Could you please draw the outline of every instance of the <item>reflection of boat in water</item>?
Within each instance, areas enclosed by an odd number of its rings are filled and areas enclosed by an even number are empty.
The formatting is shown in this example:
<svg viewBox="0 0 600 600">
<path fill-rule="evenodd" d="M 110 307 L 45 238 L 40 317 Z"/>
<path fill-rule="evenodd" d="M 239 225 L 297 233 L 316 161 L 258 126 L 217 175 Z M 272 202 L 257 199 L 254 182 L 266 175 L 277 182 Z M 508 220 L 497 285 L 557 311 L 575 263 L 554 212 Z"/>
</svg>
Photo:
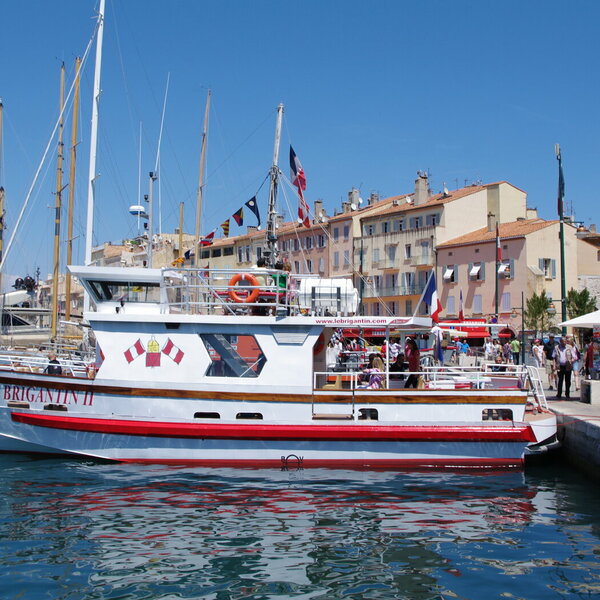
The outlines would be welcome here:
<svg viewBox="0 0 600 600">
<path fill-rule="evenodd" d="M 290 586 L 289 591 L 310 591 L 312 586 L 346 589 L 377 585 L 383 594 L 390 589 L 421 592 L 443 583 L 444 576 L 457 577 L 461 564 L 448 549 L 467 544 L 494 544 L 524 536 L 530 525 L 543 523 L 546 516 L 537 508 L 538 489 L 526 484 L 523 472 L 492 472 L 485 474 L 421 472 L 417 473 L 364 472 L 340 470 L 281 471 L 185 468 L 130 465 L 91 465 L 72 463 L 70 470 L 76 487 L 51 486 L 48 493 L 56 495 L 34 505 L 16 507 L 71 540 L 77 528 L 86 533 L 81 543 L 64 543 L 64 552 L 78 552 L 80 565 L 88 554 L 94 558 L 94 584 L 110 584 L 123 588 L 142 584 L 151 574 L 152 580 L 186 585 L 187 595 L 200 598 L 199 587 L 222 583 L 265 593 L 269 585 Z"/>
</svg>

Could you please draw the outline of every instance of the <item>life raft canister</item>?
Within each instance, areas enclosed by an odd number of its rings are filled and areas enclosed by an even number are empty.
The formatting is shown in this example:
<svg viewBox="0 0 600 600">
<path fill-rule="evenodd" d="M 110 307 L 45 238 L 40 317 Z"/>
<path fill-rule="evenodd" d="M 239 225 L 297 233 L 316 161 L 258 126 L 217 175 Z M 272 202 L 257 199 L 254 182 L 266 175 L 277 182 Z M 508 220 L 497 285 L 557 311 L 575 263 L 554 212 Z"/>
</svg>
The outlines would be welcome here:
<svg viewBox="0 0 600 600">
<path fill-rule="evenodd" d="M 258 279 L 253 275 L 249 273 L 238 273 L 231 278 L 228 284 L 231 289 L 228 292 L 229 297 L 234 301 L 238 303 L 252 303 L 257 300 L 260 291 L 258 287 L 260 285 Z M 248 281 L 253 288 L 249 294 L 245 299 L 238 295 L 234 288 L 241 280 Z"/>
</svg>

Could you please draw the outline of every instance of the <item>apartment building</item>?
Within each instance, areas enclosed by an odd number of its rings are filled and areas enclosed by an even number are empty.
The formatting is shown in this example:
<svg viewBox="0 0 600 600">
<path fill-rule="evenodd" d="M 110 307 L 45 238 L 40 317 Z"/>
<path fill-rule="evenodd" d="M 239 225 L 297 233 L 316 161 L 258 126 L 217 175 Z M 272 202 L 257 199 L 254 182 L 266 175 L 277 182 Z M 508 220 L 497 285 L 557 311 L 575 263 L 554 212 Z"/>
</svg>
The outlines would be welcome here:
<svg viewBox="0 0 600 600">
<path fill-rule="evenodd" d="M 513 222 L 499 224 L 501 261 L 497 270 L 498 280 L 498 317 L 500 322 L 509 323 L 515 330 L 520 329 L 522 293 L 524 300 L 543 291 L 552 299 L 561 300 L 559 220 L 547 221 L 540 219 L 518 219 Z M 458 317 L 461 291 L 463 298 L 463 310 L 465 318 L 484 318 L 488 320 L 496 314 L 496 262 L 497 252 L 495 220 L 490 216 L 488 226 L 459 236 L 438 246 L 436 275 L 438 284 L 438 293 L 443 307 L 442 318 L 454 318 Z M 600 273 L 599 250 L 583 238 L 578 237 L 577 228 L 569 224 L 564 224 L 565 239 L 566 289 L 578 288 L 578 276 L 591 276 Z M 560 306 L 555 308 L 560 315 Z"/>
<path fill-rule="evenodd" d="M 479 229 L 487 225 L 488 215 L 492 213 L 499 222 L 508 222 L 536 213 L 526 208 L 526 193 L 505 181 L 488 184 L 475 184 L 452 191 L 445 190 L 437 194 L 431 194 L 427 174 L 419 172 L 416 179 L 414 193 L 382 200 L 382 209 L 361 218 L 361 235 L 354 243 L 355 262 L 361 265 L 364 285 L 362 310 L 364 314 L 413 314 L 430 274 L 436 263 L 435 249 L 441 244 L 465 232 Z"/>
</svg>

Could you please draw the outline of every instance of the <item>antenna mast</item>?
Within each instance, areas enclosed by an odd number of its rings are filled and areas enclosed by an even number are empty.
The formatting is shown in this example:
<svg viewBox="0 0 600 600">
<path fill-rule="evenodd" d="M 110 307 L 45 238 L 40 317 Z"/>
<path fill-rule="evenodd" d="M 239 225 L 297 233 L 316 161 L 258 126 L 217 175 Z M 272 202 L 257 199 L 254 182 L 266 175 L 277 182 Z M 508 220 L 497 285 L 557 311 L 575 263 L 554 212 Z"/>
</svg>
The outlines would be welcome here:
<svg viewBox="0 0 600 600">
<path fill-rule="evenodd" d="M 284 105 L 280 103 L 277 108 L 277 115 L 274 145 L 273 160 L 270 172 L 270 183 L 267 222 L 267 230 L 266 249 L 264 253 L 268 266 L 273 267 L 277 257 L 277 245 L 276 222 L 277 213 L 276 210 L 276 201 L 279 173 L 278 160 L 280 143 L 282 119 L 284 109 Z"/>
<path fill-rule="evenodd" d="M 204 172 L 207 141 L 207 135 L 209 114 L 211 94 L 210 88 L 208 91 L 205 109 L 201 146 L 200 169 L 197 199 L 195 237 L 193 266 L 198 267 L 200 250 L 199 246 L 201 231 L 201 219 L 204 181 Z"/>
</svg>

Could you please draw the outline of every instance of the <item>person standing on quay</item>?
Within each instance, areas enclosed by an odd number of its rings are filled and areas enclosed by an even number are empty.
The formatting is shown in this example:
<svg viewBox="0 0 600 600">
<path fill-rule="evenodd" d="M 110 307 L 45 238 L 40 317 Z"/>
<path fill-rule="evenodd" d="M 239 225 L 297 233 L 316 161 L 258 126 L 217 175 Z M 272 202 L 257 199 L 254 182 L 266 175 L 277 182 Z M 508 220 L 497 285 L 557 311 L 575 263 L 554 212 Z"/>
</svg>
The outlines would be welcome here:
<svg viewBox="0 0 600 600">
<path fill-rule="evenodd" d="M 556 345 L 554 334 L 550 334 L 548 341 L 544 344 L 543 348 L 545 356 L 545 361 L 546 373 L 548 377 L 549 387 L 549 391 L 554 389 L 553 385 L 556 385 L 556 372 L 554 356 L 554 352 Z"/>
<path fill-rule="evenodd" d="M 560 399 L 562 395 L 563 383 L 564 380 L 565 399 L 570 399 L 570 395 L 571 375 L 573 366 L 574 358 L 572 347 L 566 344 L 565 337 L 561 337 L 558 345 L 556 345 L 554 352 L 554 358 L 556 366 L 556 371 L 558 375 L 557 392 L 556 398 Z"/>
<path fill-rule="evenodd" d="M 510 344 L 512 353 L 513 361 L 514 365 L 519 365 L 520 353 L 520 347 L 521 345 L 517 337 L 513 338 Z"/>
</svg>

